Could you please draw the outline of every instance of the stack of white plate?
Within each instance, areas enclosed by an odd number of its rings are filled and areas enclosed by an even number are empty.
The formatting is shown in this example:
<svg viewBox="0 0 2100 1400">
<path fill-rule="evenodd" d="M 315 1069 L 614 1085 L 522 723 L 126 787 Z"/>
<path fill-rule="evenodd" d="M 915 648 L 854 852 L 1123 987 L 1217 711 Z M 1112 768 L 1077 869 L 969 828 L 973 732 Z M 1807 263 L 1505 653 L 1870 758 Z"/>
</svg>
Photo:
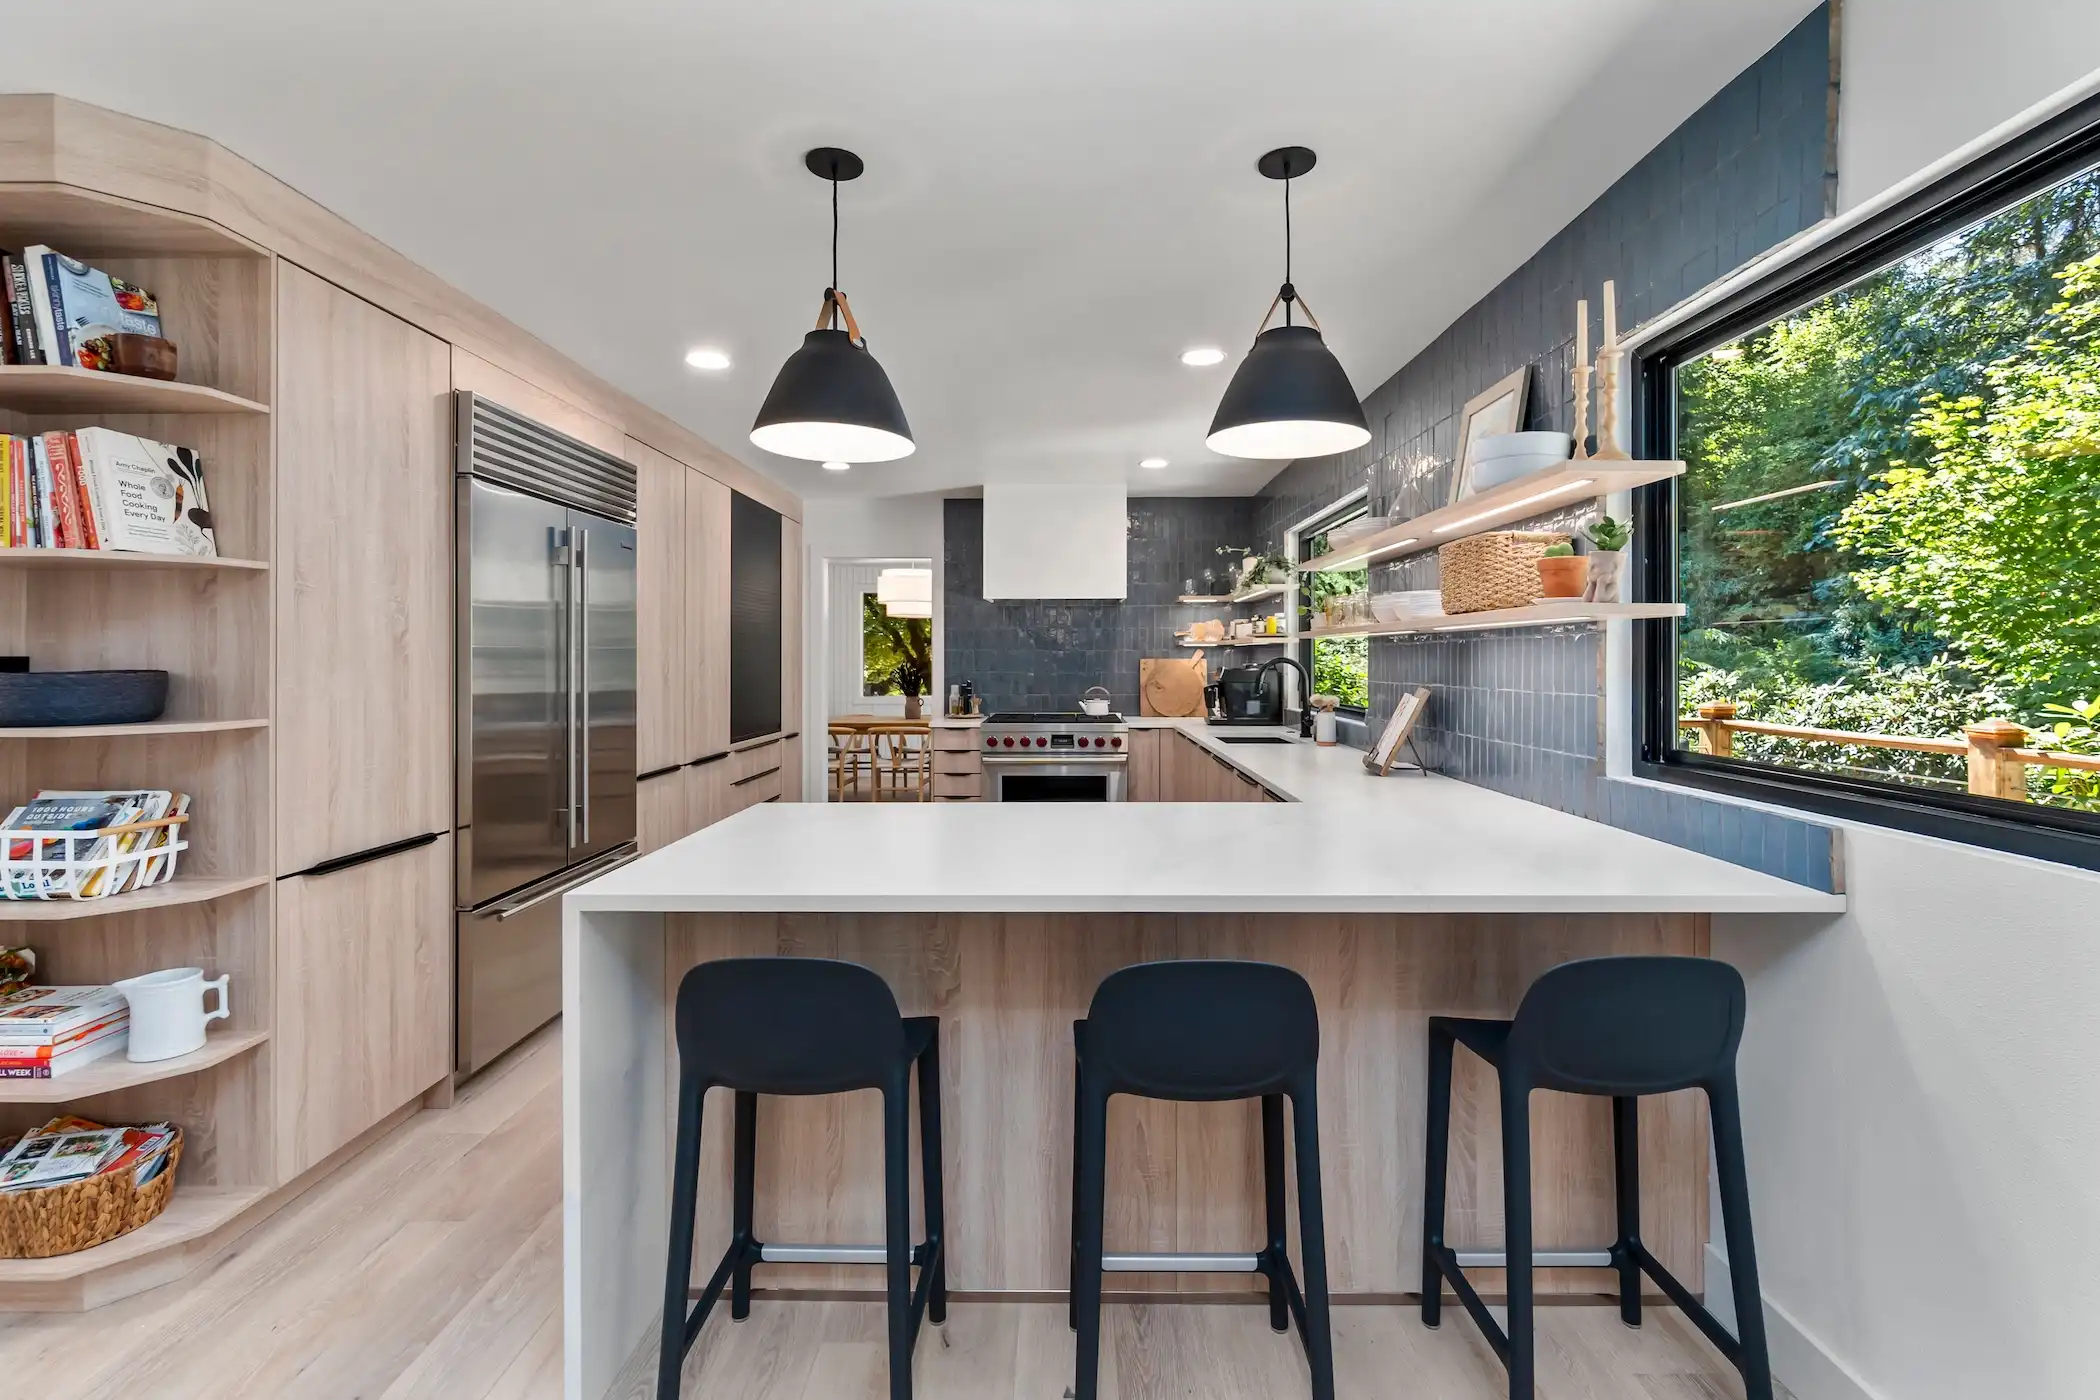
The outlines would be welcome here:
<svg viewBox="0 0 2100 1400">
<path fill-rule="evenodd" d="M 1573 439 L 1567 433 L 1536 431 L 1486 436 L 1473 446 L 1472 494 L 1478 494 L 1516 479 L 1554 466 L 1570 459 Z"/>
<path fill-rule="evenodd" d="M 1386 529 L 1391 522 L 1387 517 L 1365 516 L 1335 527 L 1326 533 L 1329 552 L 1339 552 L 1354 543 Z"/>
<path fill-rule="evenodd" d="M 1370 600 L 1374 618 L 1381 623 L 1394 624 L 1414 618 L 1441 615 L 1442 607 L 1440 589 L 1405 591 L 1376 595 Z"/>
</svg>

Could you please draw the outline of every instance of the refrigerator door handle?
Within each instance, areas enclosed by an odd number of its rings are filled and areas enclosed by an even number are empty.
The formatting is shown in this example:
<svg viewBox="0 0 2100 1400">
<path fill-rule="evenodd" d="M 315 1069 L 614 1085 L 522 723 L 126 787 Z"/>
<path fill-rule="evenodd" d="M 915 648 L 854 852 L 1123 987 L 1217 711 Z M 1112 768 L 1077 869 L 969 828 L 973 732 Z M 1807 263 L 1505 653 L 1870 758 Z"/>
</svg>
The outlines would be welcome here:
<svg viewBox="0 0 2100 1400">
<path fill-rule="evenodd" d="M 577 594 L 579 589 L 575 565 L 577 532 L 571 528 L 561 531 L 562 542 L 558 555 L 563 570 L 565 607 L 564 668 L 567 672 L 563 719 L 566 751 L 564 769 L 566 842 L 571 858 L 578 845 L 577 805 L 579 744 L 576 729 L 577 700 L 576 667 Z"/>
<path fill-rule="evenodd" d="M 580 783 L 579 809 L 582 845 L 587 849 L 591 842 L 591 796 L 590 623 L 588 586 L 590 530 L 584 526 L 574 530 L 577 586 L 576 609 L 579 639 L 576 693 L 580 712 L 577 730 Z"/>
</svg>

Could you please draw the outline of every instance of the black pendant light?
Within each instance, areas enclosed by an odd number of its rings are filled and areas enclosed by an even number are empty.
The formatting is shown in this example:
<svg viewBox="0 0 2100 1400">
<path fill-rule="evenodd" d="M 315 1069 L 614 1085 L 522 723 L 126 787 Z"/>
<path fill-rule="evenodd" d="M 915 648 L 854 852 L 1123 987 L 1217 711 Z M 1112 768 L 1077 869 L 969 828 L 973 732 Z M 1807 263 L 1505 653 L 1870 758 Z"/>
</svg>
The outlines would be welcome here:
<svg viewBox="0 0 2100 1400">
<path fill-rule="evenodd" d="M 1285 280 L 1265 315 L 1249 354 L 1234 373 L 1213 420 L 1205 445 L 1224 456 L 1255 459 L 1290 459 L 1323 456 L 1363 446 L 1371 436 L 1361 405 L 1341 365 L 1324 343 L 1317 322 L 1291 282 L 1290 180 L 1313 169 L 1317 155 L 1306 147 L 1284 147 L 1262 155 L 1256 167 L 1264 176 L 1284 182 L 1286 253 Z M 1286 312 L 1283 326 L 1266 328 L 1279 302 Z M 1308 325 L 1294 325 L 1293 308 L 1303 309 Z"/>
<path fill-rule="evenodd" d="M 811 461 L 852 463 L 892 461 L 907 456 L 916 449 L 904 412 L 885 372 L 869 351 L 845 294 L 838 288 L 838 185 L 861 176 L 865 163 L 851 151 L 825 147 L 807 151 L 804 163 L 813 174 L 832 183 L 832 280 L 825 290 L 817 326 L 783 365 L 757 415 L 749 437 L 757 447 L 784 456 Z"/>
</svg>

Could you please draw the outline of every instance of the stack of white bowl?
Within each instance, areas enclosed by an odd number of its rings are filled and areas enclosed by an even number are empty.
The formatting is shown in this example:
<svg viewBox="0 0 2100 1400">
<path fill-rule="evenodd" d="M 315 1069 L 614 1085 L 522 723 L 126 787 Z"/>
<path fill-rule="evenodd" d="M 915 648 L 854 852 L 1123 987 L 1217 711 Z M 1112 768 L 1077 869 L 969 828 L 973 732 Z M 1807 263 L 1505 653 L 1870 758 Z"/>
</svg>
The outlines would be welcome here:
<svg viewBox="0 0 2100 1400">
<path fill-rule="evenodd" d="M 1333 528 L 1326 533 L 1329 552 L 1339 552 L 1359 540 L 1367 538 L 1387 528 L 1391 522 L 1387 517 L 1375 516 L 1364 516 Z"/>
<path fill-rule="evenodd" d="M 1421 617 L 1442 615 L 1441 593 L 1438 589 L 1405 591 L 1376 595 L 1371 598 L 1372 614 L 1379 623 L 1395 624 Z"/>
<path fill-rule="evenodd" d="M 1536 431 L 1486 436 L 1472 447 L 1472 494 L 1478 494 L 1516 479 L 1552 467 L 1569 459 L 1572 452 L 1572 438 L 1568 433 Z"/>
</svg>

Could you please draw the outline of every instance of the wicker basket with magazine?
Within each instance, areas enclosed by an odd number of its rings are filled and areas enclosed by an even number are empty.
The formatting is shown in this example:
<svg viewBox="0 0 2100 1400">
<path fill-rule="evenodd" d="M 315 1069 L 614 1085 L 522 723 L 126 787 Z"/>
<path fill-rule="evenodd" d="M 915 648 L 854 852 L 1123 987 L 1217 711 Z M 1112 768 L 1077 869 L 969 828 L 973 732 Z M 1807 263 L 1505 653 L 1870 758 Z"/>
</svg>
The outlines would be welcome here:
<svg viewBox="0 0 2100 1400">
<path fill-rule="evenodd" d="M 1568 534 L 1545 531 L 1500 531 L 1473 535 L 1439 547 L 1440 583 L 1443 610 L 1447 616 L 1529 606 L 1539 598 L 1541 589 L 1537 563 L 1550 545 L 1571 542 Z"/>
<path fill-rule="evenodd" d="M 105 1243 L 149 1223 L 164 1211 L 172 1195 L 184 1141 L 179 1128 L 159 1151 L 124 1167 L 56 1185 L 0 1192 L 0 1259 L 37 1259 L 71 1254 Z M 137 1178 L 162 1157 L 166 1160 L 142 1186 Z M 0 1155 L 14 1143 L 0 1139 Z"/>
</svg>

